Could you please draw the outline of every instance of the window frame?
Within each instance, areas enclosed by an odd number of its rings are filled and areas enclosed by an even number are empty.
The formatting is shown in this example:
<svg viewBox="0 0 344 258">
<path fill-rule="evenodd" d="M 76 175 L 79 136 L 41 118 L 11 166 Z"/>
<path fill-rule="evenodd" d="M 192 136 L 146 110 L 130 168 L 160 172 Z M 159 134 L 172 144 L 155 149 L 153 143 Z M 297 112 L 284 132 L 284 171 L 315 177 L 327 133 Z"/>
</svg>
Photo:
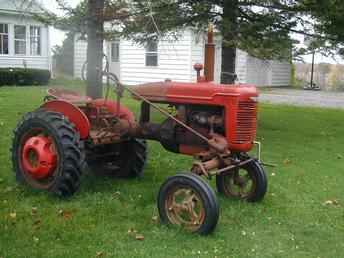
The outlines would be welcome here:
<svg viewBox="0 0 344 258">
<path fill-rule="evenodd" d="M 159 50 L 158 41 L 156 40 L 151 40 L 147 42 L 145 49 L 145 66 L 148 67 L 158 67 L 159 65 Z M 148 62 L 148 58 L 150 58 L 151 57 L 156 57 L 156 64 L 152 65 L 149 65 Z M 153 52 L 150 48 L 151 44 L 156 44 L 156 49 L 154 49 Z"/>
<path fill-rule="evenodd" d="M 26 56 L 27 54 L 27 26 L 25 25 L 14 25 L 14 55 L 19 56 Z M 24 27 L 25 29 L 25 39 L 16 38 L 16 27 Z M 16 42 L 24 42 L 25 44 L 25 52 L 24 54 L 20 53 L 16 53 Z"/>
<path fill-rule="evenodd" d="M 30 51 L 30 55 L 33 56 L 42 56 L 42 30 L 41 26 L 34 25 L 30 25 L 29 28 L 29 35 Z M 34 28 L 38 29 L 38 34 L 32 35 L 32 29 L 36 29 Z M 36 44 L 37 44 L 38 50 L 37 48 L 34 52 L 33 49 L 33 45 Z M 34 43 L 33 40 L 33 39 L 35 39 Z M 36 50 L 37 52 L 37 53 L 35 52 Z"/>
<path fill-rule="evenodd" d="M 112 42 L 111 42 L 110 46 L 111 56 L 111 62 L 114 63 L 119 63 L 120 61 L 120 42 L 116 41 Z M 115 57 L 114 54 L 115 51 L 112 50 L 114 50 L 113 46 L 116 45 L 117 50 L 116 51 L 116 58 L 113 57 Z"/>
<path fill-rule="evenodd" d="M 0 48 L 0 55 L 3 56 L 9 55 L 9 42 L 10 44 L 9 35 L 9 24 L 5 23 L 0 23 L 0 25 L 5 25 L 7 29 L 4 30 L 8 32 L 0 32 L 0 46 L 2 46 L 2 48 Z M 4 37 L 7 36 L 7 53 L 4 53 L 4 47 L 3 49 L 4 43 Z"/>
</svg>

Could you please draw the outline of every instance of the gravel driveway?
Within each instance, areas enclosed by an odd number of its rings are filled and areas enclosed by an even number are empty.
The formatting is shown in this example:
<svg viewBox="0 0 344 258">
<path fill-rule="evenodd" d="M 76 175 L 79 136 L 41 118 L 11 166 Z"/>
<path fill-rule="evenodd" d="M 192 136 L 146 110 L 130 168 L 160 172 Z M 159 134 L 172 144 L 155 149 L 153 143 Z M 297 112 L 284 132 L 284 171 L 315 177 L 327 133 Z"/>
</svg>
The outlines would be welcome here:
<svg viewBox="0 0 344 258">
<path fill-rule="evenodd" d="M 260 95 L 259 100 L 264 103 L 285 104 L 289 105 L 302 106 L 325 107 L 330 108 L 339 108 L 344 109 L 344 92 L 332 92 L 318 91 L 302 90 L 290 89 L 277 88 L 273 89 L 265 89 L 261 91 Z"/>
</svg>

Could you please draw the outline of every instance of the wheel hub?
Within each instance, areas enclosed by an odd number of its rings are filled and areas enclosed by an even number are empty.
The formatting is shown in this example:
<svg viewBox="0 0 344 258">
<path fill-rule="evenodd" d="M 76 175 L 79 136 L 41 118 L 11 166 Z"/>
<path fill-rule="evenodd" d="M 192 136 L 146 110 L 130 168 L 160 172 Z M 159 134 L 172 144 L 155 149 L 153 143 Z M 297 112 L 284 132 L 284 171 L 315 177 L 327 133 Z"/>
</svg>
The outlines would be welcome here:
<svg viewBox="0 0 344 258">
<path fill-rule="evenodd" d="M 182 225 L 192 231 L 197 230 L 200 226 L 204 219 L 204 215 L 205 211 L 201 201 L 197 195 L 193 190 L 189 189 L 180 189 L 172 193 L 167 200 L 168 216 L 173 224 Z"/>
<path fill-rule="evenodd" d="M 53 174 L 56 167 L 57 160 L 57 156 L 53 148 L 54 144 L 53 144 L 52 140 L 47 137 L 43 136 L 35 136 L 28 139 L 25 143 L 23 147 L 22 158 L 22 164 L 25 171 L 35 179 L 41 179 L 46 178 Z"/>
</svg>

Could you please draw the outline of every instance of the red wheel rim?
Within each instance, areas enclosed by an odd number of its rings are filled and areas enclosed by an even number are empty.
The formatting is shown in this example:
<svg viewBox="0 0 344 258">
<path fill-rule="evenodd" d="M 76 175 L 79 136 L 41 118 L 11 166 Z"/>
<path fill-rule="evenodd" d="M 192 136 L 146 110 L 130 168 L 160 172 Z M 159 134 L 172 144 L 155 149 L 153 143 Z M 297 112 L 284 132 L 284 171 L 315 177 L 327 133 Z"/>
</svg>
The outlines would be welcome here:
<svg viewBox="0 0 344 258">
<path fill-rule="evenodd" d="M 54 145 L 52 139 L 43 135 L 38 135 L 29 137 L 24 141 L 23 145 L 21 161 L 22 161 L 22 166 L 25 172 L 29 174 L 32 178 L 37 179 L 44 179 L 50 177 L 54 172 L 56 168 L 57 164 L 57 157 Z"/>
</svg>

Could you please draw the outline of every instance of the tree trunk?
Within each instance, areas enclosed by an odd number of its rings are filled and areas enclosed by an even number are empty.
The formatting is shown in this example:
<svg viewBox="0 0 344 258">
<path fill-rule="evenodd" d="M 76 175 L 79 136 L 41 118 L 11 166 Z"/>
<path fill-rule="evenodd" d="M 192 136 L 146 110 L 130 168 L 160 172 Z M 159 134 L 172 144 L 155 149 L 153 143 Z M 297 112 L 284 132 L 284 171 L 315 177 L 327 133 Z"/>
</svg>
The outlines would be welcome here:
<svg viewBox="0 0 344 258">
<path fill-rule="evenodd" d="M 86 94 L 93 98 L 102 98 L 102 71 L 103 49 L 104 25 L 103 16 L 104 4 L 105 0 L 88 0 L 88 18 L 87 41 L 87 59 L 88 63 L 87 68 L 87 83 Z"/>
<path fill-rule="evenodd" d="M 222 54 L 221 77 L 221 83 L 226 84 L 231 84 L 235 82 L 235 77 L 236 77 L 235 73 L 236 69 L 235 65 L 236 61 L 236 42 L 235 44 L 237 33 L 237 18 L 238 4 L 238 0 L 232 0 L 230 1 L 224 1 L 223 10 L 223 16 L 222 35 L 223 39 L 222 40 Z"/>
</svg>

